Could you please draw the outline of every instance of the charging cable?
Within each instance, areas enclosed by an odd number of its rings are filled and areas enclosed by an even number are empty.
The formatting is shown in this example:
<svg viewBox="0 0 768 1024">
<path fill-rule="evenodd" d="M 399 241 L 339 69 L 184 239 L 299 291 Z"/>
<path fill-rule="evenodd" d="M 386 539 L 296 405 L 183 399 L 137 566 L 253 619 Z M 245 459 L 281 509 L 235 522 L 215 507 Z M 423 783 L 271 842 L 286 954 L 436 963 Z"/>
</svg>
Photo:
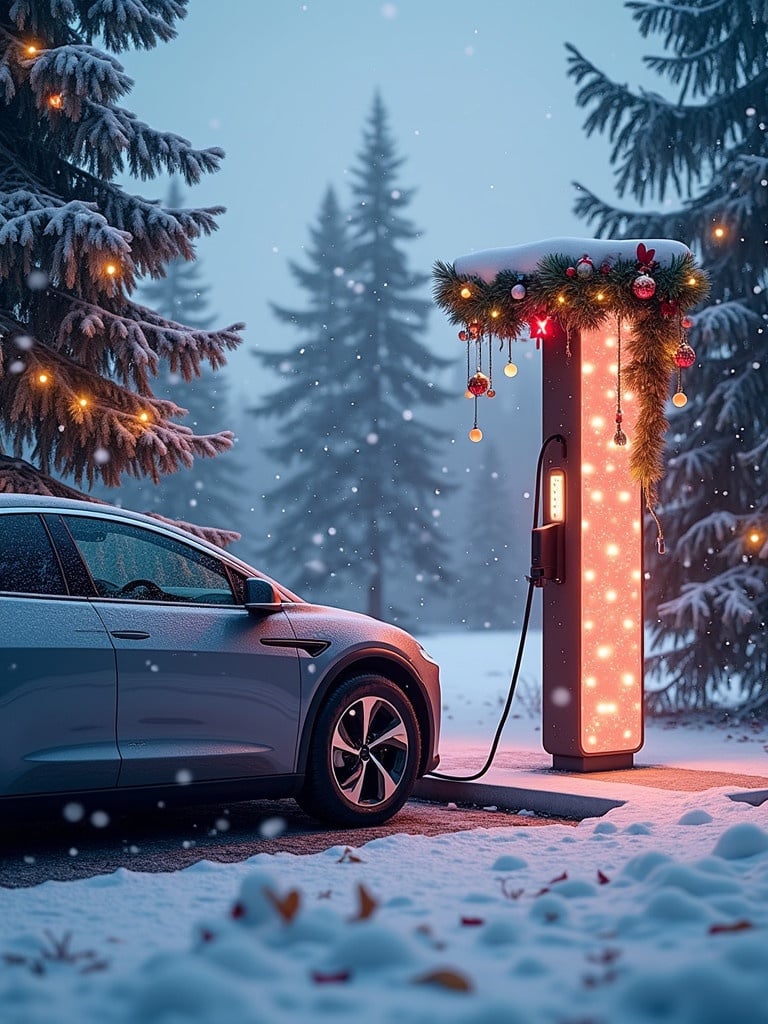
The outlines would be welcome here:
<svg viewBox="0 0 768 1024">
<path fill-rule="evenodd" d="M 506 701 L 492 741 L 490 749 L 482 768 L 473 774 L 466 776 L 449 775 L 434 771 L 429 773 L 427 777 L 450 781 L 470 782 L 479 779 L 489 770 L 495 757 L 504 727 L 508 718 L 518 681 L 528 630 L 535 584 L 528 576 L 528 586 L 520 637 Z M 537 461 L 533 518 L 533 530 L 538 526 L 541 478 L 544 456 L 550 443 L 558 442 L 561 446 L 564 459 L 566 455 L 566 440 L 561 434 L 552 434 L 546 438 L 542 444 Z"/>
</svg>

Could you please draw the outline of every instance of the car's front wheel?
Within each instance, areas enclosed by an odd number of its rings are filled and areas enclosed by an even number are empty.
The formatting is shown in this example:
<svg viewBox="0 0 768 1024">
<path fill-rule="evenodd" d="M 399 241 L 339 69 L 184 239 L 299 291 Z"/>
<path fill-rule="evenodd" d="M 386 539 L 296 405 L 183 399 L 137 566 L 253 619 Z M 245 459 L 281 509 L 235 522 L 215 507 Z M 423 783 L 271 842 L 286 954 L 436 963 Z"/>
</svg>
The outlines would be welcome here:
<svg viewBox="0 0 768 1024">
<path fill-rule="evenodd" d="M 403 691 L 390 680 L 382 676 L 367 674 L 345 680 L 332 694 L 318 716 L 311 741 L 304 786 L 297 800 L 304 810 L 323 821 L 345 826 L 377 825 L 387 820 L 399 810 L 408 798 L 416 778 L 421 752 L 421 740 L 418 722 L 413 706 Z"/>
</svg>

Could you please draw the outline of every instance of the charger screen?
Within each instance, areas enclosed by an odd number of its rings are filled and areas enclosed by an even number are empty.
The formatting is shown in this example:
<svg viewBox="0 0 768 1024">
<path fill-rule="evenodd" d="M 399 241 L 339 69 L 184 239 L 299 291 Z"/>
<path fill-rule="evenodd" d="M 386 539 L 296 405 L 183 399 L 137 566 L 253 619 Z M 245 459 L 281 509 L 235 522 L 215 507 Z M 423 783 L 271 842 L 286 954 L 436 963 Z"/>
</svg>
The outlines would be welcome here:
<svg viewBox="0 0 768 1024">
<path fill-rule="evenodd" d="M 548 522 L 561 523 L 565 522 L 565 472 L 561 469 L 553 469 L 549 471 L 547 494 L 548 498 L 546 519 Z"/>
</svg>

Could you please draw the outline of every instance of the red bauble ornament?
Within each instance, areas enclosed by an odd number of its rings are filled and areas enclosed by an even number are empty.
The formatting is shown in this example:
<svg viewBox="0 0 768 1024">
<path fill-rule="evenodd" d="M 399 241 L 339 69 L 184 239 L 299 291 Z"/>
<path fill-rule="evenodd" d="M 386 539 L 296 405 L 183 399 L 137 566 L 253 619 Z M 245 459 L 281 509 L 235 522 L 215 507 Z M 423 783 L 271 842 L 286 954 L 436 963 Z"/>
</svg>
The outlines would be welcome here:
<svg viewBox="0 0 768 1024">
<path fill-rule="evenodd" d="M 606 260 L 600 265 L 599 272 L 603 275 L 609 274 L 612 268 L 610 262 Z"/>
<path fill-rule="evenodd" d="M 567 277 L 572 278 L 576 276 L 576 269 L 573 265 L 566 268 L 565 273 Z"/>
<path fill-rule="evenodd" d="M 490 399 L 494 398 L 496 396 L 496 392 L 494 388 L 489 388 L 486 394 L 486 397 Z"/>
<path fill-rule="evenodd" d="M 470 336 L 468 332 L 462 329 L 458 334 L 458 339 L 464 342 L 468 341 Z"/>
<path fill-rule="evenodd" d="M 642 300 L 649 300 L 654 296 L 656 289 L 656 283 L 654 279 L 647 274 L 643 273 L 636 278 L 633 283 L 633 291 L 636 297 Z"/>
<path fill-rule="evenodd" d="M 660 301 L 660 309 L 661 315 L 667 318 L 670 318 L 676 315 L 678 311 L 678 304 L 673 301 Z"/>
<path fill-rule="evenodd" d="M 675 354 L 674 359 L 675 365 L 679 368 L 683 369 L 688 368 L 693 365 L 696 359 L 695 353 L 692 347 L 684 341 L 679 346 Z"/>
<path fill-rule="evenodd" d="M 681 321 L 681 326 L 686 330 L 692 327 L 693 323 L 692 319 L 688 317 L 684 317 Z"/>
<path fill-rule="evenodd" d="M 467 387 L 469 392 L 476 397 L 483 395 L 488 391 L 489 385 L 489 379 L 482 371 L 477 371 L 473 376 L 469 378 Z"/>
</svg>

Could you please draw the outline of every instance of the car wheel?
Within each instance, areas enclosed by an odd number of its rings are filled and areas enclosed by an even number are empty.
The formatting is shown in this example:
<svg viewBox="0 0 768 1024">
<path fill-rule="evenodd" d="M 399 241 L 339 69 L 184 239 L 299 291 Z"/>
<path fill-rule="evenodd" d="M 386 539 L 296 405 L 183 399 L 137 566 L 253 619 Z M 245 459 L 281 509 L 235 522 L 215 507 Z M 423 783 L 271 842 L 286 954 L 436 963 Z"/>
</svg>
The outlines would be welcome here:
<svg viewBox="0 0 768 1024">
<path fill-rule="evenodd" d="M 297 800 L 307 813 L 326 822 L 344 826 L 372 826 L 384 822 L 397 812 L 408 798 L 415 781 L 421 754 L 421 740 L 418 722 L 412 704 L 402 690 L 390 680 L 382 676 L 370 674 L 348 679 L 333 692 L 318 716 L 311 741 L 304 786 Z"/>
</svg>

